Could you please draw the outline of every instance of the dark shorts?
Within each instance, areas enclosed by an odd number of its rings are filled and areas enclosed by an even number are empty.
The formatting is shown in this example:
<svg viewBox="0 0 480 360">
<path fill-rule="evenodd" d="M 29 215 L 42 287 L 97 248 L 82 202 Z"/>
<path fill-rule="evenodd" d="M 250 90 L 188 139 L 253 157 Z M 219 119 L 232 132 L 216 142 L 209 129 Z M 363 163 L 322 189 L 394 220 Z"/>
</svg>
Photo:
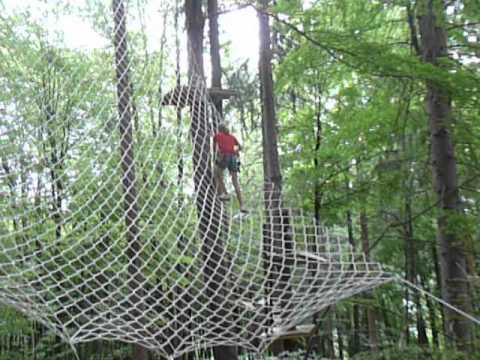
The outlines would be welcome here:
<svg viewBox="0 0 480 360">
<path fill-rule="evenodd" d="M 219 168 L 223 170 L 227 169 L 227 167 L 230 172 L 239 172 L 239 163 L 238 158 L 236 155 L 230 154 L 220 154 L 216 160 L 216 164 Z"/>
</svg>

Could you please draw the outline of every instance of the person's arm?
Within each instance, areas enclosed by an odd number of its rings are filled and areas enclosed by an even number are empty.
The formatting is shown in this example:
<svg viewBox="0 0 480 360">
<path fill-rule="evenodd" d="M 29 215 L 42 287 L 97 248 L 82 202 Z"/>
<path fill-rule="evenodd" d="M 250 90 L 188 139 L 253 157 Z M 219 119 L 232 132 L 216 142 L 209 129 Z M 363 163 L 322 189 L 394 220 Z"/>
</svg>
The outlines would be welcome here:
<svg viewBox="0 0 480 360">
<path fill-rule="evenodd" d="M 217 156 L 218 154 L 218 148 L 217 139 L 217 135 L 216 133 L 213 137 L 213 147 L 212 152 L 215 160 L 218 156 Z"/>
<path fill-rule="evenodd" d="M 235 144 L 237 153 L 241 151 L 242 150 L 242 146 L 241 145 L 236 138 L 237 137 L 234 137 L 236 145 Z"/>
</svg>

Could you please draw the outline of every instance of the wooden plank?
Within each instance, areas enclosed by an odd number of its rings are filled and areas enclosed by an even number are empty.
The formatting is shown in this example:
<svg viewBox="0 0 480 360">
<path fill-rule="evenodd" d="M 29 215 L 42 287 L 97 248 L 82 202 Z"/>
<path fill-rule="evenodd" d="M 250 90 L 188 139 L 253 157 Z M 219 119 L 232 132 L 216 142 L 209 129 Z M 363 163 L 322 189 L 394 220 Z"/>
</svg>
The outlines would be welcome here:
<svg viewBox="0 0 480 360">
<path fill-rule="evenodd" d="M 208 89 L 208 92 L 211 97 L 215 97 L 223 100 L 228 99 L 231 97 L 238 96 L 241 94 L 237 91 L 228 89 L 225 89 L 214 87 Z"/>
<path fill-rule="evenodd" d="M 283 328 L 274 328 L 272 333 L 268 335 L 275 337 L 277 341 L 278 340 L 283 339 L 291 339 L 310 336 L 312 331 L 316 326 L 312 324 L 306 324 L 304 325 L 298 325 L 292 328 L 287 329 Z"/>
<path fill-rule="evenodd" d="M 304 257 L 308 259 L 311 259 L 322 262 L 327 262 L 329 261 L 325 258 L 319 255 L 312 253 L 304 251 L 295 251 L 296 255 L 299 256 Z"/>
</svg>

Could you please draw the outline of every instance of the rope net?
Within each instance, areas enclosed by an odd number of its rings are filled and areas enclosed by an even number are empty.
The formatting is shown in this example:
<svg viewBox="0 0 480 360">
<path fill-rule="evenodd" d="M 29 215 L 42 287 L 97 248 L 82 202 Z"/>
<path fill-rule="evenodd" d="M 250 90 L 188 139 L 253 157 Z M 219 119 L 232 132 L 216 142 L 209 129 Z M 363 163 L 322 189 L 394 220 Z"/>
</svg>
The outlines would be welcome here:
<svg viewBox="0 0 480 360">
<path fill-rule="evenodd" d="M 204 79 L 194 74 L 177 76 L 168 65 L 174 46 L 165 45 L 162 50 L 140 59 L 133 46 L 127 47 L 122 2 L 114 1 L 115 16 L 110 18 L 111 44 L 90 52 L 69 48 L 48 30 L 49 22 L 38 27 L 38 37 L 29 36 L 18 20 L 3 19 L 0 54 L 3 69 L 0 73 L 0 155 L 0 302 L 13 307 L 49 328 L 71 345 L 103 338 L 136 343 L 169 357 L 177 356 L 200 347 L 235 345 L 261 352 L 275 339 L 308 322 L 314 314 L 341 300 L 391 280 L 378 264 L 370 261 L 350 246 L 342 230 L 327 230 L 316 225 L 311 217 L 278 201 L 278 190 L 268 184 L 243 186 L 248 216 L 240 215 L 236 201 L 220 201 L 213 180 L 212 136 L 221 119 L 212 104 Z"/>
</svg>

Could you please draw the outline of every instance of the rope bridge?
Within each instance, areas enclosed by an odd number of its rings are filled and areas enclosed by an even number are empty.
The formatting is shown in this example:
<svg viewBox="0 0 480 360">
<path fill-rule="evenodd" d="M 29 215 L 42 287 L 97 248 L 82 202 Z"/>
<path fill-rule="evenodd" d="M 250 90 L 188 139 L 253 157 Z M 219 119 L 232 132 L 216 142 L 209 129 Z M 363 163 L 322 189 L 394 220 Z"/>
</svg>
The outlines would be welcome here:
<svg viewBox="0 0 480 360">
<path fill-rule="evenodd" d="M 176 357 L 202 346 L 235 345 L 261 352 L 276 338 L 297 330 L 316 313 L 341 300 L 393 280 L 379 265 L 352 249 L 341 230 L 327 230 L 316 225 L 312 218 L 300 211 L 272 201 L 275 190 L 263 184 L 248 188 L 245 196 L 250 215 L 241 217 L 235 201 L 223 202 L 218 199 L 213 181 L 211 137 L 220 120 L 203 79 L 191 73 L 179 87 L 179 79 L 154 62 L 143 67 L 128 58 L 123 9 L 116 8 L 112 49 L 83 53 L 51 45 L 43 38 L 32 40 L 12 24 L 7 24 L 18 42 L 2 42 L 0 56 L 4 68 L 0 80 L 2 88 L 0 126 L 0 302 L 14 308 L 49 328 L 71 345 L 101 339 L 136 343 L 168 357 Z M 155 78 L 171 85 L 173 90 L 158 94 Z"/>
</svg>

